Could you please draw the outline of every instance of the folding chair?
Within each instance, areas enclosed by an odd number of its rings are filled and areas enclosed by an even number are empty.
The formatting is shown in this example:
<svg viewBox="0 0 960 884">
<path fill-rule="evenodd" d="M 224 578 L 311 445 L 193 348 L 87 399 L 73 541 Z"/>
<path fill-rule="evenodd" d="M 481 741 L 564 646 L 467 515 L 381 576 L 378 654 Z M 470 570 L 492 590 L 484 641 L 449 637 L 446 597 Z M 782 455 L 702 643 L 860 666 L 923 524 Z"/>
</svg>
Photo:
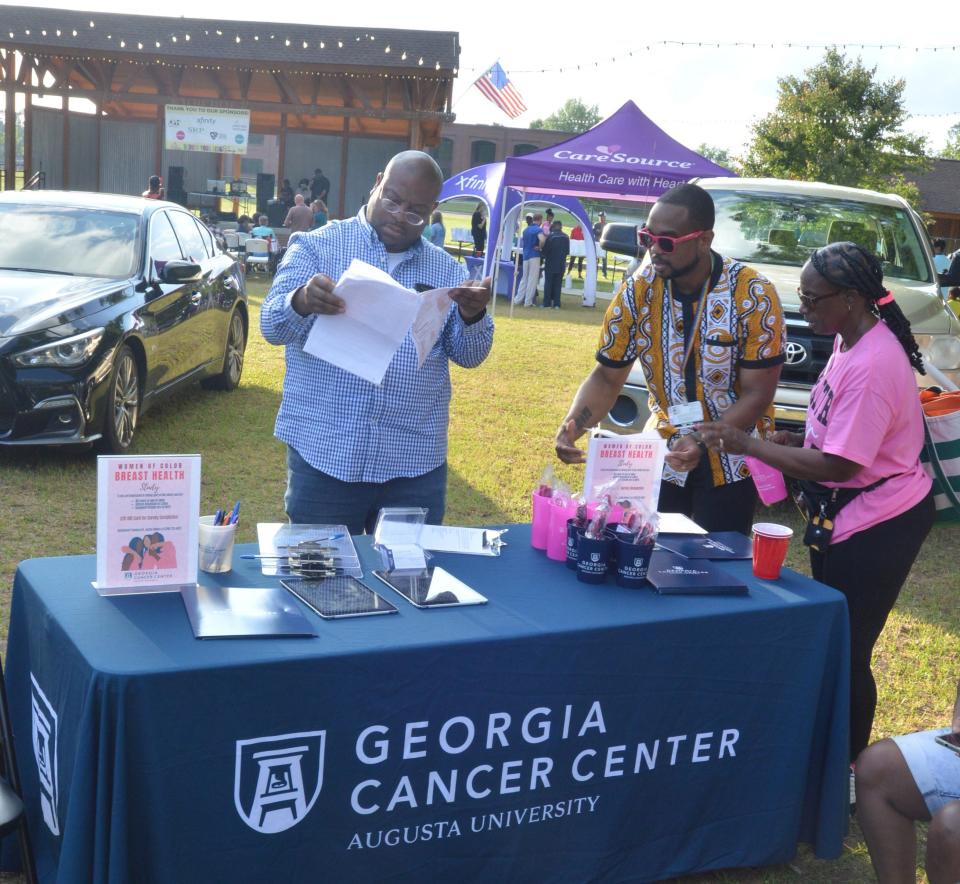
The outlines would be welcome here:
<svg viewBox="0 0 960 884">
<path fill-rule="evenodd" d="M 27 824 L 24 805 L 21 796 L 22 792 L 15 755 L 9 718 L 6 689 L 2 668 L 0 664 L 0 738 L 3 744 L 2 762 L 4 768 L 0 777 L 0 837 L 17 828 L 23 874 L 28 884 L 36 884 L 37 878 Z"/>
<path fill-rule="evenodd" d="M 260 269 L 265 271 L 269 269 L 270 261 L 270 257 L 269 244 L 266 239 L 258 238 L 248 238 L 244 244 L 245 248 L 245 265 L 248 269 Z"/>
</svg>

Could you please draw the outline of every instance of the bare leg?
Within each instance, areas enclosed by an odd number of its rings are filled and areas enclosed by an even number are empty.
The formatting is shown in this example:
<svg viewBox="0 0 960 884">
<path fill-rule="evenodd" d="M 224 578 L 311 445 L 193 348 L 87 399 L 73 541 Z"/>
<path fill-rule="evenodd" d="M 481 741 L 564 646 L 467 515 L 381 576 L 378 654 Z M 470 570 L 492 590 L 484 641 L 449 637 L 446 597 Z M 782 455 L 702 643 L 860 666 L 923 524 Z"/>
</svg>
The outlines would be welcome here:
<svg viewBox="0 0 960 884">
<path fill-rule="evenodd" d="M 863 751 L 857 760 L 856 769 L 857 816 L 860 823 L 879 884 L 916 884 L 916 841 L 914 821 L 930 819 L 926 805 L 899 749 L 892 740 L 882 740 Z"/>
<path fill-rule="evenodd" d="M 960 879 L 960 801 L 952 801 L 934 815 L 928 833 L 926 868 L 930 884 L 956 884 Z"/>
</svg>

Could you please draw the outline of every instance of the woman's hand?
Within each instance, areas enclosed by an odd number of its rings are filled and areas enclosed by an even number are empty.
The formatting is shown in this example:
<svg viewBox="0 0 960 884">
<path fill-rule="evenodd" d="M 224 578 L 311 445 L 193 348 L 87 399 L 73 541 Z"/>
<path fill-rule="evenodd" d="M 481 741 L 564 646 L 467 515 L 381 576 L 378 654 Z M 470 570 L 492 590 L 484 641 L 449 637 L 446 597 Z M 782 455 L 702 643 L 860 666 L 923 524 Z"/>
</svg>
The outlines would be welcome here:
<svg viewBox="0 0 960 884">
<path fill-rule="evenodd" d="M 799 432 L 784 430 L 778 430 L 771 435 L 768 439 L 775 444 L 782 445 L 788 447 L 802 447 L 804 440 L 804 434 Z"/>
<path fill-rule="evenodd" d="M 703 441 L 711 450 L 723 452 L 729 454 L 741 455 L 746 454 L 751 440 L 750 436 L 742 430 L 727 424 L 721 421 L 697 424 L 696 429 Z"/>
</svg>

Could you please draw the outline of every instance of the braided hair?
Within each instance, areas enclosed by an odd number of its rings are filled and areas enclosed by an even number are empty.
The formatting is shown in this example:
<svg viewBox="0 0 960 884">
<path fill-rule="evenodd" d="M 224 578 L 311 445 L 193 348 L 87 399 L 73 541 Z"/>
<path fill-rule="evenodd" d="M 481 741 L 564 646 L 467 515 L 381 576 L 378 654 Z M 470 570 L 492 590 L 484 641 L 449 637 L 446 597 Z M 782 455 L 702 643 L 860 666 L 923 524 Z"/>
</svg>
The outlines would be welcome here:
<svg viewBox="0 0 960 884">
<path fill-rule="evenodd" d="M 913 368 L 920 374 L 925 374 L 922 355 L 911 331 L 910 323 L 889 291 L 884 287 L 881 261 L 861 246 L 851 242 L 835 242 L 816 250 L 809 257 L 814 269 L 824 278 L 838 287 L 855 290 L 867 300 L 868 308 L 888 326 L 902 346 Z"/>
</svg>

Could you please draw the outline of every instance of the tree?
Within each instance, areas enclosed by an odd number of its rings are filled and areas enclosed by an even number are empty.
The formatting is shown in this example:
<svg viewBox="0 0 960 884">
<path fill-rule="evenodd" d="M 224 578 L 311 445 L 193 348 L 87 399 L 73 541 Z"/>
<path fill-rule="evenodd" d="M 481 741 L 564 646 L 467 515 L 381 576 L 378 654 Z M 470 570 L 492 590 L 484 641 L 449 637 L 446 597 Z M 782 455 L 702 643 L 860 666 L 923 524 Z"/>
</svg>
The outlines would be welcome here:
<svg viewBox="0 0 960 884">
<path fill-rule="evenodd" d="M 905 82 L 901 78 L 879 83 L 874 79 L 877 68 L 865 69 L 859 58 L 853 63 L 835 48 L 828 49 L 821 63 L 805 71 L 802 78 L 791 76 L 778 79 L 778 105 L 773 112 L 753 125 L 753 136 L 742 166 L 745 175 L 800 179 L 897 192 L 916 204 L 918 189 L 904 176 L 927 169 L 926 138 L 905 133 L 902 128 L 908 117 L 903 100 Z"/>
<path fill-rule="evenodd" d="M 952 126 L 948 131 L 948 135 L 946 145 L 940 153 L 941 158 L 960 160 L 960 122 Z"/>
<path fill-rule="evenodd" d="M 534 120 L 530 124 L 530 129 L 546 129 L 574 133 L 579 133 L 583 132 L 599 123 L 602 119 L 597 104 L 589 106 L 579 99 L 572 98 L 567 100 L 562 107 L 546 118 Z"/>
<path fill-rule="evenodd" d="M 739 159 L 730 154 L 728 150 L 721 148 L 711 146 L 705 143 L 701 143 L 696 149 L 696 152 L 702 156 L 732 171 L 738 171 L 739 165 Z"/>
</svg>

